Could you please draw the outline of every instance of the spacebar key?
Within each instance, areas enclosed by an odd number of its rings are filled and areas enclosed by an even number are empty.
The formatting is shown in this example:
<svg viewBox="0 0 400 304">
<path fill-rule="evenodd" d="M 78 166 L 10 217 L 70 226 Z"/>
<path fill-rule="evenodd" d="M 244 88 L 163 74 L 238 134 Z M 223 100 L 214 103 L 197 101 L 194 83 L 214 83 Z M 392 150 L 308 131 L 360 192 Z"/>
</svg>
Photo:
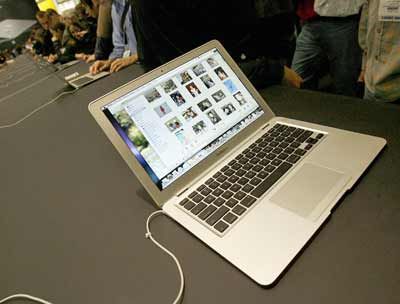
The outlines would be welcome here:
<svg viewBox="0 0 400 304">
<path fill-rule="evenodd" d="M 256 196 L 254 197 L 260 198 L 271 186 L 275 184 L 275 182 L 279 180 L 292 166 L 292 165 L 286 162 L 284 162 L 270 175 L 260 184 L 251 192 L 251 195 Z"/>
</svg>

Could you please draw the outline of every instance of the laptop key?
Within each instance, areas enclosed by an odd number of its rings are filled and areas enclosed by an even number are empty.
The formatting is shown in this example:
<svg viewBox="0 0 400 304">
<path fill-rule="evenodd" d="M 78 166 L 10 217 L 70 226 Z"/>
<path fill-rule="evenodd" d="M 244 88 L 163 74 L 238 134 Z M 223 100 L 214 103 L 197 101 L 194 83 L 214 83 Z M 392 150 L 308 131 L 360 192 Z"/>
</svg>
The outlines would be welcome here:
<svg viewBox="0 0 400 304">
<path fill-rule="evenodd" d="M 221 195 L 224 191 L 222 189 L 218 188 L 216 189 L 211 193 L 216 197 L 217 197 Z"/>
<path fill-rule="evenodd" d="M 244 177 L 240 178 L 237 182 L 238 184 L 243 185 L 247 184 L 249 181 L 250 180 Z"/>
<path fill-rule="evenodd" d="M 222 175 L 222 173 L 218 171 L 218 172 L 213 175 L 214 178 L 217 178 Z"/>
<path fill-rule="evenodd" d="M 218 207 L 223 205 L 224 204 L 226 200 L 220 197 L 219 197 L 212 203 L 217 206 L 218 206 Z"/>
<path fill-rule="evenodd" d="M 243 206 L 239 205 L 236 205 L 232 210 L 232 212 L 239 216 L 243 214 L 246 210 Z"/>
<path fill-rule="evenodd" d="M 222 206 L 215 212 L 206 220 L 207 223 L 212 226 L 226 214 L 229 210 L 229 208 Z"/>
<path fill-rule="evenodd" d="M 297 162 L 300 158 L 300 156 L 296 155 L 293 154 L 292 156 L 291 154 L 287 160 L 288 162 L 293 164 Z"/>
<path fill-rule="evenodd" d="M 218 222 L 214 227 L 215 229 L 221 233 L 223 233 L 229 226 L 229 225 L 222 221 Z"/>
<path fill-rule="evenodd" d="M 250 182 L 251 185 L 256 186 L 260 183 L 261 183 L 262 180 L 260 178 L 256 177 L 254 177 Z"/>
<path fill-rule="evenodd" d="M 241 188 L 241 186 L 237 184 L 233 184 L 230 188 L 231 191 L 236 192 L 240 190 Z"/>
<path fill-rule="evenodd" d="M 201 212 L 198 216 L 201 220 L 205 220 L 207 218 L 216 210 L 217 210 L 217 207 L 213 206 L 214 205 L 209 205 L 208 207 Z"/>
<path fill-rule="evenodd" d="M 292 164 L 285 162 L 284 162 L 270 175 L 260 184 L 251 192 L 252 195 L 258 198 L 260 198 L 267 190 L 271 188 L 271 186 L 275 184 L 275 182 L 279 180 L 292 166 Z"/>
<path fill-rule="evenodd" d="M 237 205 L 238 203 L 238 201 L 236 199 L 233 198 L 229 199 L 229 200 L 225 202 L 225 205 L 232 208 L 233 207 Z"/>
<path fill-rule="evenodd" d="M 235 183 L 238 179 L 239 181 L 239 177 L 235 175 L 234 175 L 230 177 L 229 177 L 228 181 L 232 183 Z"/>
<path fill-rule="evenodd" d="M 184 206 L 188 201 L 189 203 L 189 199 L 187 198 L 183 199 L 179 204 L 182 206 Z"/>
<path fill-rule="evenodd" d="M 204 197 L 200 194 L 197 195 L 193 198 L 191 199 L 195 202 L 198 203 L 203 200 Z"/>
<path fill-rule="evenodd" d="M 216 179 L 216 180 L 221 183 L 225 182 L 228 177 L 223 175 L 219 177 Z"/>
<path fill-rule="evenodd" d="M 189 210 L 193 208 L 196 204 L 190 201 L 188 202 L 184 205 L 184 208 L 188 210 Z"/>
<path fill-rule="evenodd" d="M 200 202 L 202 203 L 200 203 L 193 208 L 191 209 L 191 213 L 195 214 L 196 215 L 200 213 L 201 211 L 207 207 L 207 204 Z"/>
<path fill-rule="evenodd" d="M 263 168 L 263 166 L 259 165 L 257 165 L 253 167 L 252 170 L 256 172 L 258 172 L 262 170 Z"/>
<path fill-rule="evenodd" d="M 223 198 L 227 199 L 231 198 L 234 194 L 232 191 L 228 190 L 226 190 L 222 195 Z"/>
<path fill-rule="evenodd" d="M 302 156 L 306 154 L 306 151 L 302 149 L 297 149 L 294 153 L 300 156 Z"/>
<path fill-rule="evenodd" d="M 231 187 L 232 184 L 228 182 L 223 183 L 221 186 L 220 184 L 220 188 L 223 188 L 221 189 L 226 190 Z"/>
<path fill-rule="evenodd" d="M 191 194 L 190 193 L 188 197 L 191 198 L 195 197 L 198 193 L 197 191 L 193 191 Z"/>
<path fill-rule="evenodd" d="M 246 192 L 244 193 L 249 193 L 256 187 L 249 185 L 251 184 L 249 184 L 245 185 L 242 189 L 242 191 Z"/>
<path fill-rule="evenodd" d="M 216 198 L 215 196 L 214 198 L 214 196 L 210 194 L 210 195 L 205 198 L 204 201 L 205 203 L 209 204 L 213 202 Z"/>
<path fill-rule="evenodd" d="M 229 212 L 229 213 L 226 214 L 223 218 L 223 220 L 230 224 L 234 223 L 238 218 L 237 216 Z"/>
<path fill-rule="evenodd" d="M 207 187 L 203 184 L 197 188 L 198 193 L 199 192 L 206 188 Z"/>
<path fill-rule="evenodd" d="M 265 171 L 262 171 L 258 173 L 257 176 L 258 177 L 262 179 L 266 178 L 269 174 Z"/>
<path fill-rule="evenodd" d="M 247 194 L 242 191 L 237 192 L 234 196 L 234 198 L 239 200 L 243 199 L 246 195 Z"/>
<path fill-rule="evenodd" d="M 247 196 L 239 203 L 247 207 L 248 208 L 253 205 L 256 201 L 256 199 L 250 196 Z"/>
<path fill-rule="evenodd" d="M 201 191 L 201 194 L 205 196 L 206 196 L 212 192 L 212 190 L 207 187 L 205 188 Z"/>
</svg>

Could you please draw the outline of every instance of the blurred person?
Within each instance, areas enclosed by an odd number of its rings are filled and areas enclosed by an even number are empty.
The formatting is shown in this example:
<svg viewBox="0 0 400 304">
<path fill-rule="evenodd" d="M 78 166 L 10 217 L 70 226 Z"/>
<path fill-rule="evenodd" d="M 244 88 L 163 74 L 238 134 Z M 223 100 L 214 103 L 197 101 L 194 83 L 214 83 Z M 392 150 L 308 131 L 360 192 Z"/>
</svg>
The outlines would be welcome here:
<svg viewBox="0 0 400 304">
<path fill-rule="evenodd" d="M 127 66 L 137 62 L 138 58 L 137 51 L 137 44 L 136 35 L 134 31 L 131 0 L 114 0 L 112 3 L 111 10 L 112 28 L 113 26 L 112 35 L 113 49 L 107 60 L 98 60 L 91 65 L 90 70 L 91 74 L 96 74 L 102 71 L 108 70 L 111 72 L 116 72 Z"/>
<path fill-rule="evenodd" d="M 372 101 L 393 102 L 400 102 L 400 22 L 395 22 L 395 17 L 400 17 L 382 9 L 380 13 L 380 2 L 382 6 L 386 1 L 370 0 L 364 4 L 360 21 L 359 32 L 359 42 L 363 51 L 362 70 L 359 77 L 359 81 L 365 83 L 365 88 L 364 99 Z"/>
<path fill-rule="evenodd" d="M 77 53 L 93 52 L 95 42 L 94 37 L 90 35 L 89 31 L 83 27 L 80 23 L 74 21 L 68 28 L 71 36 L 68 40 L 63 42 L 62 46 L 59 53 L 51 56 L 48 61 L 52 63 L 58 62 L 65 63 L 74 60 Z"/>
<path fill-rule="evenodd" d="M 49 30 L 49 24 L 48 15 L 43 11 L 38 11 L 36 14 L 36 18 L 37 20 L 44 30 Z"/>
<path fill-rule="evenodd" d="M 291 0 L 251 0 L 233 1 L 221 0 L 217 1 L 209 0 L 171 0 L 167 1 L 151 0 L 132 0 L 132 4 L 138 43 L 138 52 L 141 60 L 148 69 L 161 65 L 198 46 L 213 39 L 218 39 L 228 51 L 257 88 L 262 88 L 268 85 L 283 83 L 297 88 L 301 87 L 303 79 L 284 64 L 290 56 L 285 53 L 290 47 L 289 42 L 280 38 L 293 36 L 295 20 L 293 13 L 293 5 Z M 275 5 L 276 9 L 273 14 L 269 14 L 269 5 Z M 151 19 L 144 16 L 152 16 Z"/>
<path fill-rule="evenodd" d="M 36 55 L 37 55 L 47 56 L 55 52 L 54 51 L 53 44 L 51 40 L 51 33 L 43 28 L 40 28 L 35 31 L 33 39 L 33 43 L 32 47 Z"/>
<path fill-rule="evenodd" d="M 302 24 L 302 28 L 297 40 L 296 48 L 292 64 L 292 69 L 300 75 L 304 80 L 304 87 L 311 89 L 317 89 L 318 79 L 320 77 L 321 67 L 325 62 L 329 63 L 329 72 L 333 80 L 333 93 L 350 96 L 357 96 L 357 78 L 359 74 L 361 65 L 361 50 L 357 42 L 357 38 L 360 7 L 366 0 L 298 0 L 297 12 Z"/>
<path fill-rule="evenodd" d="M 98 60 L 106 60 L 109 56 L 112 51 L 113 47 L 112 38 L 112 29 L 111 6 L 112 0 L 102 0 L 97 4 L 99 5 L 98 12 L 97 24 L 96 39 L 95 50 L 93 54 L 86 54 L 82 53 L 78 54 L 77 58 L 85 61 L 89 63 Z"/>
</svg>

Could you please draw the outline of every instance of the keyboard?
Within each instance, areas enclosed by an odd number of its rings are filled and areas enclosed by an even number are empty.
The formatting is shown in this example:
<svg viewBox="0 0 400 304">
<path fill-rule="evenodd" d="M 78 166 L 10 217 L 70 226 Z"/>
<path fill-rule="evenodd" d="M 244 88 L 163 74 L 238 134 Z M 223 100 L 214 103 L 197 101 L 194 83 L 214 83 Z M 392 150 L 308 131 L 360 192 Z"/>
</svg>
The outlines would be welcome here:
<svg viewBox="0 0 400 304">
<path fill-rule="evenodd" d="M 270 189 L 310 151 L 317 144 L 326 136 L 325 134 L 279 123 L 276 124 L 241 153 L 185 198 L 179 202 L 178 206 L 198 219 L 213 231 L 220 235 L 225 234 L 231 226 L 246 214 L 256 204 L 260 197 Z"/>
</svg>

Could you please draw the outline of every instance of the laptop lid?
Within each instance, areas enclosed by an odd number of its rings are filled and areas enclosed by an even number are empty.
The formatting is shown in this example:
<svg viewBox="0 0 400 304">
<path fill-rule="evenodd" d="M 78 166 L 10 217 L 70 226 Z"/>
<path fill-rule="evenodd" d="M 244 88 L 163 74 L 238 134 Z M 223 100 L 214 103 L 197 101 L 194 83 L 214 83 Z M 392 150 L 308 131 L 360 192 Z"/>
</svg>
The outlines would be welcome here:
<svg viewBox="0 0 400 304">
<path fill-rule="evenodd" d="M 89 104 L 89 110 L 118 151 L 155 201 L 160 207 L 172 197 L 186 188 L 226 155 L 269 121 L 274 115 L 266 103 L 219 42 L 214 40 L 138 78 Z"/>
</svg>

